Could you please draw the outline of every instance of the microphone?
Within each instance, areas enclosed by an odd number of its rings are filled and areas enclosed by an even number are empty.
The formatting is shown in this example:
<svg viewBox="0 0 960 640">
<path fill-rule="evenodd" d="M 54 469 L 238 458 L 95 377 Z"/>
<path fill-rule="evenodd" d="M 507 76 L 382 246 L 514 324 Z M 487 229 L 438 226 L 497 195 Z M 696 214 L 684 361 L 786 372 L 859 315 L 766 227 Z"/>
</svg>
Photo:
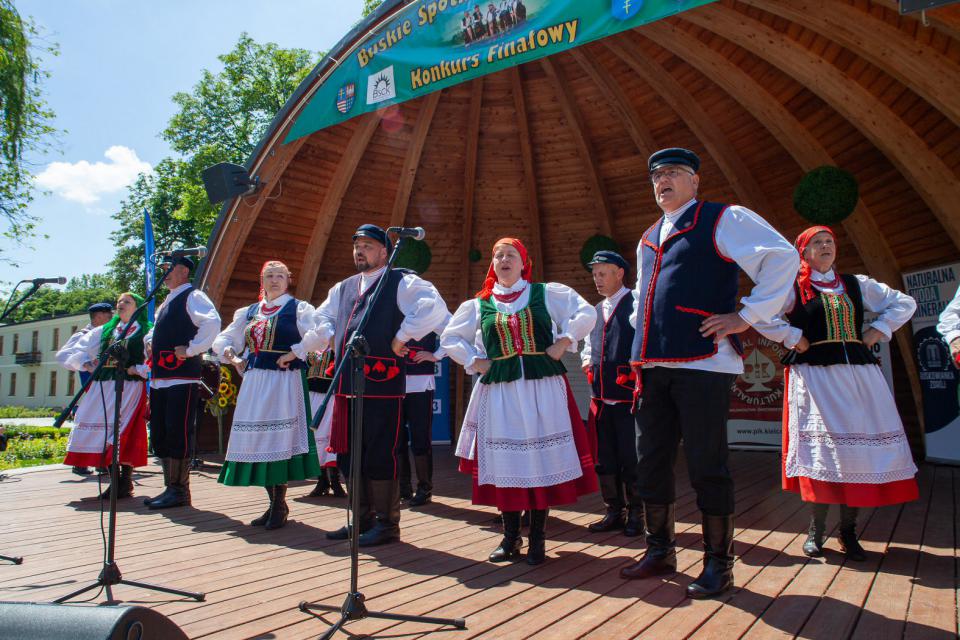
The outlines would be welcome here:
<svg viewBox="0 0 960 640">
<path fill-rule="evenodd" d="M 66 284 L 67 280 L 66 278 L 61 276 L 62 277 L 46 278 L 36 278 L 29 280 L 25 280 L 21 282 L 30 282 L 34 286 L 38 287 L 44 284 L 56 284 L 61 285 Z"/>
<path fill-rule="evenodd" d="M 398 236 L 398 238 L 408 238 L 420 241 L 424 240 L 427 232 L 421 227 L 391 227 L 387 229 L 387 233 L 392 233 Z"/>
<path fill-rule="evenodd" d="M 187 248 L 177 249 L 161 252 L 159 253 L 163 257 L 176 257 L 195 256 L 199 258 L 202 258 L 206 255 L 207 251 L 206 247 L 194 247 L 192 248 Z"/>
</svg>

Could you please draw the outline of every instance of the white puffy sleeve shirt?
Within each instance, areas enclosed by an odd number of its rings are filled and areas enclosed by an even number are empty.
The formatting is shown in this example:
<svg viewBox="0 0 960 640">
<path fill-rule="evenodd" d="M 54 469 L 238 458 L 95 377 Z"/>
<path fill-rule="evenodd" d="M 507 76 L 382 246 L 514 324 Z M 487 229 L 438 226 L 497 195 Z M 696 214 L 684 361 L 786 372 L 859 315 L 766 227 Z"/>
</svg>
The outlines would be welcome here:
<svg viewBox="0 0 960 640">
<path fill-rule="evenodd" d="M 944 338 L 948 345 L 958 338 L 960 338 L 960 288 L 958 288 L 954 298 L 940 314 L 937 330 Z"/>
<path fill-rule="evenodd" d="M 223 352 L 231 346 L 236 354 L 242 354 L 245 348 L 245 331 L 249 306 L 245 306 L 235 311 L 230 325 L 220 333 L 213 342 L 212 347 L 214 352 L 223 362 L 227 362 Z M 308 301 L 298 301 L 296 313 L 298 331 L 302 341 L 291 346 L 291 350 L 302 360 L 306 361 L 306 353 L 314 349 L 305 348 L 303 337 L 315 329 L 315 308 Z M 285 294 L 272 301 L 263 301 L 259 303 L 258 315 L 262 317 L 268 317 L 278 312 L 291 298 L 290 294 Z M 278 307 L 271 315 L 264 311 L 264 307 Z"/>
</svg>

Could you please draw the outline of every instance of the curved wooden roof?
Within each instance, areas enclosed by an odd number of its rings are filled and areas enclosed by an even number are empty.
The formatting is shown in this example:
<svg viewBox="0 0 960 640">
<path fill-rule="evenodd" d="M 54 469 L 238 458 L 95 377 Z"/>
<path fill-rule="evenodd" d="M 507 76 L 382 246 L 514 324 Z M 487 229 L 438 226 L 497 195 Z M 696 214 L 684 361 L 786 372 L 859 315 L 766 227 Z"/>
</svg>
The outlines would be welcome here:
<svg viewBox="0 0 960 640">
<path fill-rule="evenodd" d="M 330 285 L 352 271 L 350 236 L 361 222 L 426 227 L 434 261 L 425 276 L 436 284 L 452 308 L 479 287 L 487 262 L 469 262 L 469 250 L 477 248 L 486 256 L 494 239 L 507 234 L 527 240 L 541 278 L 564 282 L 592 295 L 592 282 L 577 258 L 583 241 L 597 232 L 613 236 L 626 256 L 632 255 L 639 235 L 659 215 L 646 174 L 646 159 L 654 149 L 685 145 L 703 156 L 701 196 L 743 204 L 759 212 L 789 239 L 808 224 L 792 208 L 792 191 L 806 170 L 832 163 L 853 172 L 860 184 L 861 201 L 839 230 L 841 269 L 867 273 L 901 288 L 900 272 L 956 260 L 960 251 L 960 6 L 929 11 L 929 27 L 897 13 L 895 0 L 723 0 L 580 48 L 485 77 L 326 129 L 284 146 L 279 141 L 310 93 L 308 86 L 292 99 L 251 162 L 267 186 L 259 195 L 225 206 L 200 283 L 226 312 L 254 298 L 260 266 L 267 258 L 282 258 L 294 271 L 298 296 L 320 302 Z M 899 351 L 912 351 L 909 336 L 900 331 Z M 905 361 L 917 393 L 913 358 Z"/>
</svg>

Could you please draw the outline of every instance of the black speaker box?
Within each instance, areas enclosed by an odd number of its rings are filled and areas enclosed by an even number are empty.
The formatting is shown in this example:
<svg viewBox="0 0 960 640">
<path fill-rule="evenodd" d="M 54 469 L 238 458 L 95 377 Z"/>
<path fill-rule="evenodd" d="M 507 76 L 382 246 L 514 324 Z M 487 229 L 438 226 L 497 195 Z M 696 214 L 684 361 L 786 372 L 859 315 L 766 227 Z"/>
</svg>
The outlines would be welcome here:
<svg viewBox="0 0 960 640">
<path fill-rule="evenodd" d="M 136 606 L 98 606 L 0 602 L 0 640 L 188 640 L 187 636 L 167 617 L 146 607 Z"/>
</svg>

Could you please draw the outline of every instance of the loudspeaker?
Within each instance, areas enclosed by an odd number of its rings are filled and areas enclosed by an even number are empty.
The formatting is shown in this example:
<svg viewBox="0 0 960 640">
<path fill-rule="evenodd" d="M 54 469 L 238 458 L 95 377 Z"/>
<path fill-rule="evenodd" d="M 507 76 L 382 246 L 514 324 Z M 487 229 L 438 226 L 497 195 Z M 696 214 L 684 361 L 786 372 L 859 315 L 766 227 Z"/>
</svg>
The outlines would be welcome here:
<svg viewBox="0 0 960 640">
<path fill-rule="evenodd" d="M 0 602 L 0 640 L 189 640 L 176 624 L 162 614 L 142 606 L 101 606 Z"/>
<path fill-rule="evenodd" d="M 207 195 L 211 204 L 216 204 L 223 201 L 231 199 L 239 195 L 245 195 L 255 190 L 258 184 L 258 178 L 252 178 L 244 167 L 231 163 L 223 162 L 207 168 L 202 172 L 202 178 Z"/>
</svg>

